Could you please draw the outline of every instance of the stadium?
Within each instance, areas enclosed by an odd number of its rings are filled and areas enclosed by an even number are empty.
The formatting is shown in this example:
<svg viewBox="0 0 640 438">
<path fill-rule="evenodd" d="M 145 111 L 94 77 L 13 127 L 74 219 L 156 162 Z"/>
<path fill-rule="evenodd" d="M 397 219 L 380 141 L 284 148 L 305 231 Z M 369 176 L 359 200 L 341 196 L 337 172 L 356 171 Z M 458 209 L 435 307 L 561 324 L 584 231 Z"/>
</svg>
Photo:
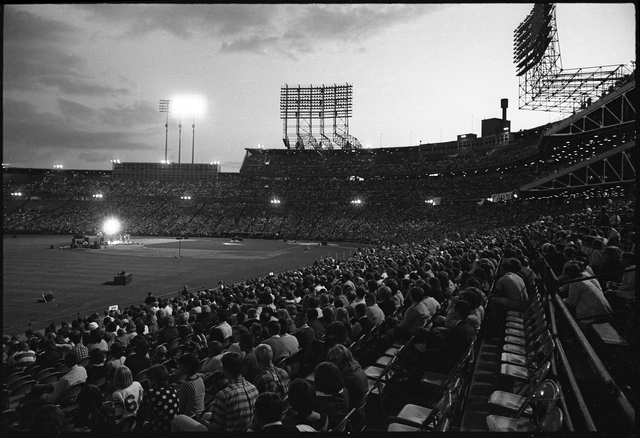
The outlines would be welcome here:
<svg viewBox="0 0 640 438">
<path fill-rule="evenodd" d="M 44 406 L 57 406 L 48 426 L 63 430 L 109 428 L 115 432 L 210 430 L 236 432 L 278 426 L 285 432 L 302 425 L 318 431 L 383 432 L 392 431 L 592 433 L 630 435 L 635 428 L 638 382 L 637 292 L 635 288 L 636 227 L 635 70 L 623 65 L 571 70 L 559 68 L 554 4 L 536 4 L 514 33 L 514 61 L 520 81 L 520 109 L 555 111 L 572 109 L 569 118 L 513 132 L 507 116 L 508 100 L 501 100 L 502 118 L 483 120 L 481 135 L 460 134 L 455 141 L 366 149 L 349 130 L 351 85 L 282 87 L 280 107 L 284 148 L 246 148 L 239 173 L 225 173 L 215 164 L 113 162 L 112 171 L 3 167 L 3 429 L 29 431 L 29 416 Z M 220 423 L 223 396 L 240 381 L 256 388 L 243 424 Z M 160 391 L 195 400 L 176 402 L 181 414 L 158 424 L 143 400 Z M 56 385 L 80 367 L 85 377 L 56 394 Z M 296 348 L 277 357 L 274 339 L 295 338 Z M 142 391 L 133 408 L 115 396 L 134 387 Z M 278 390 L 264 383 L 263 370 L 287 380 Z M 328 362 L 339 373 L 340 389 L 324 381 Z M 250 379 L 246 366 L 251 355 L 261 369 Z M 96 387 L 98 401 L 92 414 L 85 402 Z M 357 362 L 351 369 L 335 357 L 338 351 Z M 242 364 L 242 376 L 232 374 L 231 358 Z M 119 377 L 122 366 L 130 373 L 124 388 Z M 471 339 L 454 338 L 467 325 Z M 301 387 L 313 389 L 302 403 Z M 263 365 L 264 344 L 272 355 Z M 331 399 L 333 410 L 317 400 Z M 280 397 L 261 396 L 282 390 Z M 85 357 L 69 362 L 81 350 Z M 419 323 L 410 319 L 424 311 Z M 303 405 L 314 409 L 303 416 Z"/>
</svg>

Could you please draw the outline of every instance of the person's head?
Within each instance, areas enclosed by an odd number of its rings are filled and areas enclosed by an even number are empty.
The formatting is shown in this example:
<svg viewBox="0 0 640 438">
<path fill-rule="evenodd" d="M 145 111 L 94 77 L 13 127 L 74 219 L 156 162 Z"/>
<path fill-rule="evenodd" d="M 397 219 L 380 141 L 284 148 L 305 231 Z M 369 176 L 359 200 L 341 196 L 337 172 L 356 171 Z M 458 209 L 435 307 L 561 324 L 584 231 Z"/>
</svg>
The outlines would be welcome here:
<svg viewBox="0 0 640 438">
<path fill-rule="evenodd" d="M 335 319 L 335 313 L 333 309 L 329 307 L 326 307 L 322 309 L 323 319 L 323 324 L 326 325 L 330 325 Z"/>
<path fill-rule="evenodd" d="M 578 277 L 583 271 L 582 267 L 577 263 L 571 263 L 566 266 L 565 265 L 564 271 L 565 275 L 570 279 L 574 279 Z"/>
<path fill-rule="evenodd" d="M 194 354 L 184 354 L 178 358 L 178 365 L 180 370 L 184 375 L 189 376 L 194 375 L 197 371 L 199 363 L 198 357 Z"/>
<path fill-rule="evenodd" d="M 125 389 L 133 384 L 133 377 L 131 371 L 128 367 L 123 365 L 124 366 L 116 367 L 113 380 L 113 387 L 116 389 Z"/>
<path fill-rule="evenodd" d="M 337 308 L 335 312 L 335 320 L 343 323 L 348 323 L 350 318 L 349 317 L 349 313 L 347 309 L 343 307 L 341 308 Z"/>
<path fill-rule="evenodd" d="M 105 359 L 105 356 L 103 351 L 99 349 L 93 349 L 90 353 L 90 360 L 91 364 L 95 365 L 99 365 L 104 363 Z"/>
<path fill-rule="evenodd" d="M 364 303 L 360 303 L 355 306 L 355 314 L 356 318 L 360 318 L 366 315 L 366 304 Z"/>
<path fill-rule="evenodd" d="M 268 367 L 272 363 L 273 357 L 273 351 L 270 345 L 266 344 L 259 344 L 255 349 L 255 353 L 256 359 L 260 367 L 264 369 Z"/>
<path fill-rule="evenodd" d="M 99 410 L 102 406 L 102 400 L 104 395 L 100 389 L 94 385 L 90 384 L 86 384 L 82 389 L 78 396 L 77 401 L 78 405 L 86 412 L 94 412 Z"/>
<path fill-rule="evenodd" d="M 144 340 L 142 340 L 137 343 L 135 348 L 136 354 L 143 356 L 147 355 L 147 354 L 149 350 L 149 345 L 148 341 Z"/>
<path fill-rule="evenodd" d="M 298 414 L 304 416 L 310 415 L 315 402 L 316 392 L 311 382 L 301 378 L 297 378 L 291 382 L 288 393 L 288 399 L 290 407 Z"/>
<path fill-rule="evenodd" d="M 61 433 L 67 425 L 66 415 L 58 405 L 46 404 L 37 409 L 33 417 L 30 431 L 36 435 L 44 434 Z"/>
<path fill-rule="evenodd" d="M 468 302 L 470 306 L 471 310 L 473 310 L 479 307 L 481 302 L 479 296 L 473 291 L 465 291 L 460 294 L 460 298 L 463 300 Z"/>
<path fill-rule="evenodd" d="M 252 333 L 244 333 L 240 335 L 239 344 L 241 350 L 245 352 L 251 351 L 253 349 L 254 343 L 254 337 Z"/>
<path fill-rule="evenodd" d="M 310 322 L 312 322 L 318 319 L 318 313 L 316 309 L 312 307 L 308 309 L 306 313 L 307 319 Z"/>
<path fill-rule="evenodd" d="M 454 310 L 458 318 L 458 319 L 463 320 L 467 318 L 470 314 L 471 312 L 471 307 L 469 303 L 467 301 L 463 300 L 457 300 L 454 306 Z"/>
<path fill-rule="evenodd" d="M 271 423 L 277 422 L 282 419 L 283 409 L 282 401 L 279 395 L 274 392 L 267 391 L 260 394 L 256 400 L 255 405 L 255 413 L 257 421 L 260 426 Z"/>
<path fill-rule="evenodd" d="M 634 253 L 630 252 L 623 252 L 621 256 L 621 261 L 622 259 L 623 266 L 627 267 L 635 265 L 635 261 L 636 257 Z"/>
<path fill-rule="evenodd" d="M 365 302 L 368 307 L 375 305 L 377 302 L 376 298 L 374 293 L 373 293 L 370 292 L 365 294 Z"/>
<path fill-rule="evenodd" d="M 76 345 L 81 343 L 82 339 L 82 338 L 81 334 L 77 331 L 71 331 L 69 334 L 69 338 L 72 343 L 76 344 Z"/>
<path fill-rule="evenodd" d="M 344 381 L 340 372 L 340 371 L 336 365 L 330 362 L 322 362 L 316 366 L 314 373 L 314 382 L 316 391 L 319 391 L 328 394 L 337 395 L 344 387 Z"/>
<path fill-rule="evenodd" d="M 269 330 L 269 336 L 278 335 L 280 334 L 280 323 L 277 321 L 272 321 L 274 320 L 267 322 L 267 330 Z"/>
<path fill-rule="evenodd" d="M 157 364 L 150 367 L 147 372 L 147 377 L 152 387 L 163 387 L 167 385 L 169 381 L 169 374 L 165 366 L 161 364 Z"/>
<path fill-rule="evenodd" d="M 116 342 L 114 342 L 111 347 L 110 349 L 111 355 L 112 358 L 119 359 L 124 355 L 123 349 L 122 345 Z M 95 348 L 94 350 L 91 351 L 95 351 Z"/>
<path fill-rule="evenodd" d="M 415 303 L 421 302 L 424 296 L 424 292 L 422 288 L 420 287 L 414 287 L 410 289 L 409 295 L 410 297 L 412 302 Z"/>
<path fill-rule="evenodd" d="M 379 299 L 381 302 L 390 299 L 392 294 L 391 289 L 387 286 L 385 285 L 380 287 L 377 291 Z"/>
<path fill-rule="evenodd" d="M 73 352 L 69 352 L 65 357 L 64 362 L 65 360 L 65 365 L 70 368 L 77 364 L 78 363 L 78 359 L 77 354 Z"/>
<path fill-rule="evenodd" d="M 167 351 L 166 347 L 164 345 L 160 345 L 156 347 L 155 352 L 155 356 L 158 358 L 165 358 Z"/>
<path fill-rule="evenodd" d="M 343 375 L 349 373 L 354 372 L 358 368 L 358 364 L 354 358 L 350 350 L 344 345 L 338 344 L 333 347 L 328 351 L 327 358 L 328 361 L 336 365 L 337 367 Z"/>
<path fill-rule="evenodd" d="M 221 360 L 223 367 L 223 371 L 227 380 L 232 380 L 236 379 L 242 375 L 242 361 L 241 357 L 239 353 L 233 352 L 227 352 L 222 356 Z"/>
</svg>

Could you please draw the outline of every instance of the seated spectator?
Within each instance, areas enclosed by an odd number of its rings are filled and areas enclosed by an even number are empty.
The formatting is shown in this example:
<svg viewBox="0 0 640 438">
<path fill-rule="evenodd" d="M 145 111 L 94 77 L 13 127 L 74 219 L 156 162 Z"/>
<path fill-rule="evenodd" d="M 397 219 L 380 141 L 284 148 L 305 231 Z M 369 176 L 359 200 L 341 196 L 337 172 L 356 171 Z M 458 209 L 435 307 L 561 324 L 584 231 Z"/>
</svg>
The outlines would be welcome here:
<svg viewBox="0 0 640 438">
<path fill-rule="evenodd" d="M 409 297 L 412 304 L 410 306 L 404 313 L 403 318 L 393 329 L 389 331 L 387 337 L 389 346 L 397 339 L 407 339 L 418 332 L 427 322 L 430 317 L 429 311 L 422 301 L 423 297 L 423 293 L 422 289 L 418 287 L 413 287 L 409 293 Z"/>
<path fill-rule="evenodd" d="M 177 415 L 172 422 L 172 431 L 195 431 L 238 432 L 245 432 L 252 423 L 255 409 L 255 403 L 259 394 L 255 386 L 245 380 L 242 375 L 242 362 L 239 353 L 226 353 L 222 358 L 224 376 L 229 383 L 227 387 L 217 392 L 213 404 L 210 417 L 197 421 L 184 415 Z"/>
<path fill-rule="evenodd" d="M 307 321 L 308 326 L 314 331 L 315 335 L 315 339 L 319 339 L 323 338 L 325 333 L 325 329 L 322 323 L 318 318 L 318 310 L 315 308 L 309 308 L 306 313 Z"/>
<path fill-rule="evenodd" d="M 267 344 L 261 344 L 256 347 L 255 351 L 256 359 L 261 371 L 255 378 L 253 383 L 260 393 L 271 392 L 278 394 L 283 401 L 287 396 L 290 383 L 289 375 L 285 370 L 277 367 L 272 363 L 273 353 L 271 347 Z"/>
<path fill-rule="evenodd" d="M 179 337 L 181 339 L 190 334 L 193 333 L 193 329 L 189 322 L 189 313 L 183 313 L 178 316 L 176 329 L 178 329 Z"/>
<path fill-rule="evenodd" d="M 568 297 L 564 299 L 565 304 L 571 309 L 575 311 L 578 324 L 584 331 L 591 323 L 606 320 L 612 310 L 610 305 L 601 289 L 595 286 L 593 282 L 586 280 L 569 283 L 569 288 Z M 575 280 L 579 278 L 583 278 L 587 276 L 578 264 L 572 264 L 566 267 L 565 271 L 569 281 Z"/>
<path fill-rule="evenodd" d="M 115 410 L 117 418 L 125 418 L 131 416 L 135 416 L 142 401 L 144 392 L 142 385 L 138 382 L 133 380 L 132 374 L 129 368 L 123 365 L 115 369 L 115 372 L 112 386 L 114 390 L 110 397 L 115 404 Z"/>
<path fill-rule="evenodd" d="M 617 299 L 622 299 L 626 301 L 636 301 L 637 293 L 635 282 L 635 262 L 636 258 L 634 253 L 629 252 L 624 252 L 621 256 L 622 265 L 624 269 L 629 269 L 630 271 L 623 274 L 621 283 L 611 282 L 607 285 L 607 293 Z"/>
<path fill-rule="evenodd" d="M 296 332 L 295 336 L 298 340 L 300 348 L 304 348 L 312 343 L 316 338 L 316 331 L 308 325 L 308 319 L 306 314 L 302 313 L 300 316 L 302 323 Z"/>
<path fill-rule="evenodd" d="M 89 353 L 94 349 L 99 349 L 106 353 L 109 351 L 109 347 L 107 343 L 103 338 L 101 329 L 95 328 L 90 332 L 89 339 L 87 346 Z M 91 324 L 96 324 L 95 322 Z"/>
<path fill-rule="evenodd" d="M 241 355 L 242 361 L 242 375 L 248 382 L 253 383 L 256 376 L 261 372 L 255 353 L 253 336 L 250 332 L 245 334 L 241 335 L 239 344 L 242 351 Z"/>
<path fill-rule="evenodd" d="M 367 394 L 369 390 L 369 382 L 367 377 L 359 363 L 354 358 L 349 349 L 343 345 L 337 345 L 328 350 L 327 360 L 337 366 L 341 374 L 344 381 L 344 385 L 349 395 L 349 409 L 356 407 L 363 399 Z M 358 425 L 365 424 L 365 419 L 362 412 L 358 412 L 353 418 L 353 422 Z M 359 431 L 359 426 L 355 428 Z"/>
<path fill-rule="evenodd" d="M 149 386 L 148 394 L 144 398 L 139 411 L 139 418 L 144 430 L 155 432 L 163 432 L 170 431 L 173 418 L 177 415 L 179 407 L 178 402 L 179 397 L 177 391 L 169 384 L 169 374 L 165 366 L 157 364 L 148 369 L 147 375 Z"/>
<path fill-rule="evenodd" d="M 51 385 L 45 385 L 47 393 L 42 395 L 41 400 L 47 403 L 56 404 L 60 398 L 68 388 L 81 383 L 85 383 L 87 379 L 87 372 L 84 367 L 79 366 L 77 362 L 77 356 L 71 352 L 65 356 L 65 364 L 69 369 L 57 382 Z"/>
<path fill-rule="evenodd" d="M 55 342 L 53 339 L 43 340 L 44 350 L 36 359 L 36 363 L 45 367 L 55 367 L 57 362 L 58 362 L 62 359 L 62 355 L 57 351 Z"/>
<path fill-rule="evenodd" d="M 282 399 L 276 393 L 270 392 L 263 392 L 257 397 L 255 405 L 255 415 L 250 430 L 256 432 L 268 435 L 285 433 L 291 433 L 303 431 L 316 431 L 307 426 L 300 426 L 284 425 L 282 421 L 283 405 Z"/>
<path fill-rule="evenodd" d="M 183 414 L 189 417 L 198 418 L 204 413 L 204 402 L 205 386 L 202 378 L 197 373 L 199 362 L 197 357 L 193 354 L 184 354 L 178 358 L 178 366 L 180 374 L 183 378 L 177 389 L 179 402 L 178 407 L 178 413 Z"/>
<path fill-rule="evenodd" d="M 314 373 L 314 384 L 316 392 L 316 397 L 313 410 L 326 414 L 329 419 L 329 430 L 333 429 L 349 412 L 349 397 L 348 390 L 346 390 L 342 376 L 336 365 L 330 362 L 322 362 L 316 366 Z"/>
<path fill-rule="evenodd" d="M 93 349 L 90 355 L 90 364 L 86 367 L 87 373 L 87 382 L 94 382 L 99 379 L 108 377 L 110 370 L 107 366 L 104 353 L 98 349 Z"/>
<path fill-rule="evenodd" d="M 24 368 L 35 363 L 36 361 L 36 355 L 35 351 L 31 350 L 26 342 L 19 342 L 17 351 L 8 359 L 9 365 L 14 365 L 20 368 Z"/>
<path fill-rule="evenodd" d="M 360 335 L 368 333 L 374 327 L 371 321 L 366 315 L 366 305 L 363 303 L 359 303 L 355 308 L 354 322 L 352 330 L 351 341 L 356 341 L 360 336 Z"/>
<path fill-rule="evenodd" d="M 280 334 L 282 327 L 279 321 L 269 321 L 267 325 L 269 331 L 270 337 L 261 342 L 262 344 L 266 344 L 271 347 L 273 354 L 273 359 L 276 363 L 283 358 L 288 357 L 297 351 L 299 347 L 299 343 L 296 337 L 288 335 L 282 336 Z M 284 327 L 286 330 L 286 323 L 284 323 Z"/>
<path fill-rule="evenodd" d="M 102 433 L 115 433 L 112 422 L 103 409 L 103 399 L 104 395 L 99 388 L 91 384 L 87 384 L 82 389 L 76 400 L 78 404 L 78 408 L 74 414 L 74 432 L 85 432 L 98 431 Z"/>
<path fill-rule="evenodd" d="M 391 298 L 391 289 L 387 286 L 381 286 L 377 291 L 379 302 L 378 306 L 383 312 L 385 317 L 391 316 L 395 313 L 396 309 L 396 304 Z"/>
<path fill-rule="evenodd" d="M 180 334 L 176 326 L 175 328 L 174 317 L 168 316 L 161 321 L 163 328 L 159 330 L 157 337 L 158 345 L 163 343 L 170 344 L 174 340 L 180 338 Z"/>
<path fill-rule="evenodd" d="M 109 360 L 106 364 L 107 370 L 111 375 L 115 370 L 117 368 L 124 365 L 126 358 L 124 354 L 122 346 L 118 343 L 114 343 L 111 347 L 111 356 Z"/>
<path fill-rule="evenodd" d="M 124 365 L 128 367 L 134 377 L 138 375 L 141 372 L 147 369 L 152 365 L 152 361 L 148 356 L 149 347 L 149 343 L 145 340 L 138 342 L 135 347 L 135 353 L 132 354 L 126 357 Z"/>
<path fill-rule="evenodd" d="M 155 350 L 154 356 L 153 356 L 152 360 L 152 364 L 160 364 L 164 363 L 167 359 L 166 354 L 167 356 L 167 350 L 165 346 L 163 345 L 158 345 Z"/>
<path fill-rule="evenodd" d="M 82 340 L 82 335 L 77 331 L 73 331 L 69 333 L 69 338 L 73 345 L 71 351 L 75 353 L 78 358 L 79 363 L 85 359 L 85 358 L 89 357 L 89 351 L 87 347 L 83 345 Z"/>
<path fill-rule="evenodd" d="M 385 320 L 385 315 L 381 308 L 378 306 L 375 294 L 370 292 L 365 295 L 365 301 L 366 307 L 365 314 L 374 327 Z"/>
<path fill-rule="evenodd" d="M 66 415 L 59 406 L 53 405 L 45 405 L 38 408 L 33 417 L 32 427 L 30 428 L 30 432 L 37 436 L 53 434 L 59 434 L 72 431 L 68 426 Z"/>
<path fill-rule="evenodd" d="M 518 273 L 522 268 L 520 261 L 514 258 L 505 261 L 503 265 L 505 272 L 496 282 L 493 292 L 489 297 L 489 302 L 488 309 L 491 309 L 491 317 L 498 321 L 504 320 L 507 311 L 511 310 L 518 311 L 525 311 L 528 305 L 528 296 L 525 283 Z"/>
<path fill-rule="evenodd" d="M 222 366 L 221 359 L 223 351 L 223 345 L 218 341 L 213 341 L 209 344 L 207 357 L 205 358 L 201 368 L 201 377 L 205 379 L 217 372 L 222 372 Z"/>
<path fill-rule="evenodd" d="M 315 389 L 311 383 L 305 379 L 297 378 L 291 384 L 288 397 L 290 409 L 283 421 L 284 424 L 293 425 L 305 425 L 310 427 L 319 432 L 325 432 L 328 430 L 329 420 L 326 414 L 314 410 L 316 395 Z"/>
<path fill-rule="evenodd" d="M 343 307 L 336 308 L 336 322 L 341 322 L 346 332 L 348 338 L 351 339 L 352 330 L 352 326 L 350 320 L 349 314 L 347 309 Z"/>
<path fill-rule="evenodd" d="M 422 333 L 418 334 L 418 339 L 416 345 L 417 355 L 411 358 L 410 362 L 412 366 L 423 371 L 427 370 L 447 374 L 456 364 L 467 350 L 469 346 L 475 339 L 476 334 L 474 329 L 469 323 L 467 319 L 471 311 L 471 307 L 468 302 L 461 300 L 456 300 L 453 304 L 455 312 L 456 325 L 444 331 L 444 336 L 432 337 L 429 340 L 425 339 Z M 437 348 L 426 348 L 428 344 L 433 345 L 433 339 L 441 339 Z"/>
<path fill-rule="evenodd" d="M 348 335 L 347 331 L 342 322 L 338 321 L 334 321 L 330 327 L 328 327 L 325 337 L 325 345 L 327 349 L 339 344 L 342 345 L 350 345 L 351 341 Z"/>
</svg>

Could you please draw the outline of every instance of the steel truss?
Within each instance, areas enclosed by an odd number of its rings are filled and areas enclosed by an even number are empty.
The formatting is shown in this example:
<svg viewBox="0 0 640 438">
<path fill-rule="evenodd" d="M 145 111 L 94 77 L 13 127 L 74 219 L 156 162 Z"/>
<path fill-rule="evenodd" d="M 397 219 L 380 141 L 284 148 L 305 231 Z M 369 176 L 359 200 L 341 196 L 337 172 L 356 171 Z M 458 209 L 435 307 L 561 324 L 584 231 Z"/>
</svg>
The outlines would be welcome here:
<svg viewBox="0 0 640 438">
<path fill-rule="evenodd" d="M 598 186 L 604 188 L 626 184 L 635 184 L 636 178 L 636 171 L 633 162 L 633 156 L 635 152 L 635 141 L 631 141 L 617 148 L 608 151 L 581 163 L 571 166 L 556 174 L 546 177 L 524 186 L 519 191 L 525 195 L 534 195 L 549 191 L 573 189 L 579 190 Z"/>
<path fill-rule="evenodd" d="M 359 149 L 363 147 L 357 139 L 349 134 L 349 119 L 351 115 L 352 95 L 352 85 L 348 84 L 340 85 L 313 87 L 290 87 L 286 84 L 281 89 L 281 118 L 284 122 L 283 141 L 288 150 L 292 147 L 299 150 L 309 149 L 324 150 L 337 148 L 346 149 Z M 331 128 L 324 129 L 326 123 L 331 124 Z"/>
<path fill-rule="evenodd" d="M 555 16 L 555 5 L 551 4 L 549 13 L 543 17 L 537 17 L 538 21 L 544 21 L 538 36 L 536 45 L 529 44 L 530 55 L 523 54 L 523 44 L 536 37 L 527 35 L 519 28 L 515 30 L 521 34 L 514 40 L 515 61 L 519 69 L 519 109 L 537 110 L 570 113 L 574 113 L 590 105 L 590 103 L 621 86 L 629 78 L 631 71 L 625 64 L 571 69 L 563 69 L 559 46 Z M 526 61 L 545 51 L 539 57 L 539 62 L 534 65 L 528 65 Z M 542 14 L 535 6 L 530 16 Z"/>
</svg>

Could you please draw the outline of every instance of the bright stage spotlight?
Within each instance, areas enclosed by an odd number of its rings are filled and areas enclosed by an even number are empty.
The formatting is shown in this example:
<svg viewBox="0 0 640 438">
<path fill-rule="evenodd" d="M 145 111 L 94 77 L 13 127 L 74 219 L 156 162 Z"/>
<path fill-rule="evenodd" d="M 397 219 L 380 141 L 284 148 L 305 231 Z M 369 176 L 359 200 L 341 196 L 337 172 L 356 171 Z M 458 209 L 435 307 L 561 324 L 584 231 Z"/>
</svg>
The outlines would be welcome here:
<svg viewBox="0 0 640 438">
<path fill-rule="evenodd" d="M 104 223 L 102 228 L 105 235 L 113 235 L 117 234 L 120 230 L 121 228 L 121 224 L 119 220 L 115 218 L 108 218 Z"/>
</svg>

